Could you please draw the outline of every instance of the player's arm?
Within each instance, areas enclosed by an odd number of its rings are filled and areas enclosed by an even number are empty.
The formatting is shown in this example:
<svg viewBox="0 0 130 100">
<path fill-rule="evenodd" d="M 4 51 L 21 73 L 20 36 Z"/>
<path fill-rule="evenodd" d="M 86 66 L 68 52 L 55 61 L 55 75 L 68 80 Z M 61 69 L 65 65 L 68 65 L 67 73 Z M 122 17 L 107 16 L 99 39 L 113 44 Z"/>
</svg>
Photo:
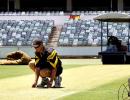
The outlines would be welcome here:
<svg viewBox="0 0 130 100">
<path fill-rule="evenodd" d="M 35 69 L 35 79 L 33 84 L 32 87 L 36 87 L 39 77 L 40 73 L 40 70 L 37 66 Z"/>
<path fill-rule="evenodd" d="M 54 79 L 55 79 L 56 73 L 56 69 L 53 68 L 51 71 L 50 77 L 50 81 L 48 83 L 48 87 L 51 87 Z"/>
<path fill-rule="evenodd" d="M 39 56 L 35 56 L 35 67 L 36 65 L 35 72 L 35 79 L 33 84 L 32 87 L 36 87 L 40 74 L 39 61 L 41 60 L 37 57 Z"/>
</svg>

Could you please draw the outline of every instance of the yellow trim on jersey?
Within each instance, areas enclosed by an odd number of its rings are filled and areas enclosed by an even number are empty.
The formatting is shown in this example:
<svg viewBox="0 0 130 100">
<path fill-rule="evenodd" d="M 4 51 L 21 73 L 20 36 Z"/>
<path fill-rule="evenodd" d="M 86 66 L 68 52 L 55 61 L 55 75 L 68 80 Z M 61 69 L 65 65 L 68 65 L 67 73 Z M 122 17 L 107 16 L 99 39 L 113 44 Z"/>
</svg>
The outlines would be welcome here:
<svg viewBox="0 0 130 100">
<path fill-rule="evenodd" d="M 38 56 L 35 56 L 35 66 L 39 61 L 40 60 Z"/>
<path fill-rule="evenodd" d="M 53 68 L 56 68 L 57 62 L 58 64 L 58 59 L 56 54 L 57 54 L 56 50 L 52 50 L 54 51 L 47 57 L 47 61 L 51 64 Z M 55 62 L 53 63 L 49 60 L 52 59 L 56 56 Z"/>
<path fill-rule="evenodd" d="M 56 50 L 52 50 L 54 51 L 47 57 L 47 61 L 49 59 L 53 59 L 56 54 Z"/>
<path fill-rule="evenodd" d="M 52 66 L 52 67 L 56 69 L 56 66 L 58 62 L 58 58 L 56 56 L 56 59 L 54 63 L 53 63 L 49 61 L 48 61 Z"/>
</svg>

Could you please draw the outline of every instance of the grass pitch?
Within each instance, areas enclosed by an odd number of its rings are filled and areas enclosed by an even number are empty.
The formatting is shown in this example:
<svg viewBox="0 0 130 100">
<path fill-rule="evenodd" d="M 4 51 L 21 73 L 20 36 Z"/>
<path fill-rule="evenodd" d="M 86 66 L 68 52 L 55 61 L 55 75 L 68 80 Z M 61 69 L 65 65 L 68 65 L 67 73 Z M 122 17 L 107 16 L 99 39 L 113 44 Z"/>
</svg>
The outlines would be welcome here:
<svg viewBox="0 0 130 100">
<path fill-rule="evenodd" d="M 29 69 L 27 65 L 0 65 L 0 79 L 5 78 L 7 78 L 19 76 L 30 74 L 32 74 L 32 71 Z"/>
<path fill-rule="evenodd" d="M 63 79 L 62 84 L 63 88 L 54 89 L 54 88 L 45 89 L 31 88 L 31 84 L 33 83 L 35 74 L 26 66 L 0 66 L 0 76 L 5 73 L 5 76 L 1 77 L 0 80 L 0 96 L 1 100 L 10 100 L 8 99 L 15 100 L 53 100 L 57 99 L 64 100 L 117 100 L 117 91 L 119 87 L 122 83 L 126 82 L 128 77 L 130 76 L 130 66 L 128 65 L 102 65 L 100 61 L 100 59 L 65 59 L 61 60 L 63 61 L 64 70 L 62 75 Z M 14 73 L 17 73 L 14 75 L 10 75 Z M 11 68 L 13 68 L 13 72 L 12 70 Z"/>
</svg>

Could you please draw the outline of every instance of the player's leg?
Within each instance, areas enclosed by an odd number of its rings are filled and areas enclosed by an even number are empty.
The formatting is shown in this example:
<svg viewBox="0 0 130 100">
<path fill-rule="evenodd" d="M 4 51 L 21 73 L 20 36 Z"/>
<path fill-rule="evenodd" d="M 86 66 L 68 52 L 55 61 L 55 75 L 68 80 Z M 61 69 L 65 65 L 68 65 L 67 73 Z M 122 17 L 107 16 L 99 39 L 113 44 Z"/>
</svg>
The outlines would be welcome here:
<svg viewBox="0 0 130 100">
<path fill-rule="evenodd" d="M 56 77 L 55 80 L 54 87 L 58 88 L 62 86 L 61 85 L 62 77 L 60 76 L 63 70 L 63 69 L 60 65 L 57 69 Z"/>
<path fill-rule="evenodd" d="M 50 70 L 48 69 L 41 69 L 40 72 L 40 76 L 43 77 L 49 77 L 50 75 Z M 35 73 L 35 67 L 36 69 L 35 62 L 36 61 L 31 61 L 29 62 L 29 66 Z"/>
<path fill-rule="evenodd" d="M 36 69 L 35 64 L 35 60 L 34 62 L 33 60 L 29 62 L 29 66 L 35 73 L 35 67 Z"/>
<path fill-rule="evenodd" d="M 45 69 L 41 69 L 40 72 L 40 76 L 43 77 L 50 77 L 50 70 L 46 68 Z"/>
<path fill-rule="evenodd" d="M 51 76 L 50 75 L 50 70 L 48 69 L 41 69 L 40 71 L 40 75 L 42 79 L 41 83 L 38 85 L 36 86 L 39 87 L 45 87 L 46 84 L 47 86 L 48 81 L 49 81 L 47 77 Z M 29 66 L 35 73 L 35 67 L 36 69 L 35 62 L 36 61 L 31 61 L 29 62 Z"/>
<path fill-rule="evenodd" d="M 49 79 L 46 77 L 50 77 L 50 70 L 48 69 L 41 69 L 40 71 L 40 75 L 42 78 L 42 79 L 41 83 L 36 86 L 39 87 L 47 87 L 48 81 L 49 83 Z"/>
</svg>

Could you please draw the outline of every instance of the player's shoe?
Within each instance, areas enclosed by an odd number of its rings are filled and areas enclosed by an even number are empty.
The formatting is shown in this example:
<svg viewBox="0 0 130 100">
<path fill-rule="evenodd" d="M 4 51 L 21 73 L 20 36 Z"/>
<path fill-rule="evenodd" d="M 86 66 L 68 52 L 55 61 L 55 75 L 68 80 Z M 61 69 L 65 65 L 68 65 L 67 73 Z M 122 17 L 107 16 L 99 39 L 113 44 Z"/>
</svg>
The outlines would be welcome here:
<svg viewBox="0 0 130 100">
<path fill-rule="evenodd" d="M 54 86 L 52 87 L 56 88 L 60 88 L 61 86 L 62 77 L 58 76 L 57 75 Z"/>
<path fill-rule="evenodd" d="M 42 78 L 42 80 L 40 84 L 36 86 L 38 87 L 45 88 L 43 87 L 47 86 L 49 79 L 47 78 Z"/>
</svg>

